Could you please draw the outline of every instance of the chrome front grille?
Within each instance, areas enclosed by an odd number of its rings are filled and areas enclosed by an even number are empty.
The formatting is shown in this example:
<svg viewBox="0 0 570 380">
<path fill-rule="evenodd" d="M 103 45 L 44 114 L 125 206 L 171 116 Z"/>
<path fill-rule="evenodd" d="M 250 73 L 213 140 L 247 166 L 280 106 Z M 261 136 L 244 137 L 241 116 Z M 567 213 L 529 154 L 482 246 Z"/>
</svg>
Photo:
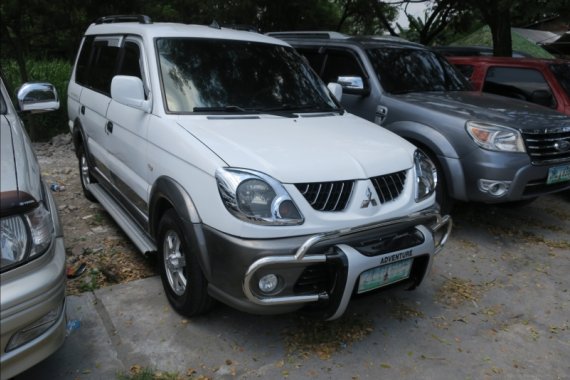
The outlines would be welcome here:
<svg viewBox="0 0 570 380">
<path fill-rule="evenodd" d="M 523 131 L 522 135 L 525 142 L 528 154 L 530 155 L 532 164 L 539 165 L 570 161 L 570 126 L 565 128 L 553 129 L 552 131 L 546 130 Z"/>
<path fill-rule="evenodd" d="M 350 197 L 354 185 L 354 181 L 337 181 L 335 182 L 311 183 L 295 184 L 297 188 L 314 209 L 320 211 L 342 211 L 346 206 Z"/>
<path fill-rule="evenodd" d="M 296 187 L 314 209 L 320 211 L 341 211 L 345 209 L 350 199 L 350 196 L 354 187 L 355 181 L 338 181 L 334 182 L 310 183 L 295 184 Z M 406 170 L 389 174 L 370 178 L 378 196 L 380 203 L 385 203 L 396 199 L 401 193 L 404 187 L 406 179 Z"/>
<path fill-rule="evenodd" d="M 391 201 L 395 199 L 399 196 L 403 189 L 405 184 L 406 178 L 406 171 L 402 171 L 394 173 L 385 175 L 371 178 L 374 187 L 378 195 L 379 199 L 382 204 Z"/>
</svg>

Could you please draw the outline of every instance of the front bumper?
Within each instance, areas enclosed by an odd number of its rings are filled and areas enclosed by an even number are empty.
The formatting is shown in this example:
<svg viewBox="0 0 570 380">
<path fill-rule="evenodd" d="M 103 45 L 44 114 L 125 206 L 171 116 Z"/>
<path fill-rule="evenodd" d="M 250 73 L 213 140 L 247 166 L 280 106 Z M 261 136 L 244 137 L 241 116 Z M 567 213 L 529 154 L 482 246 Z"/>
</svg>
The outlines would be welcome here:
<svg viewBox="0 0 570 380">
<path fill-rule="evenodd" d="M 455 198 L 468 201 L 477 201 L 487 203 L 499 203 L 523 200 L 554 192 L 570 189 L 570 181 L 551 184 L 546 184 L 550 167 L 569 165 L 570 161 L 557 164 L 541 165 L 532 165 L 529 156 L 524 153 L 493 152 L 482 149 L 476 149 L 468 155 L 459 160 L 465 179 L 465 195 L 454 194 Z M 483 179 L 495 181 L 503 181 L 509 184 L 509 189 L 507 193 L 499 197 L 495 196 L 480 190 L 479 179 Z M 462 177 L 452 174 L 452 178 L 456 179 Z"/>
<path fill-rule="evenodd" d="M 49 251 L 37 259 L 23 266 L 2 274 L 1 296 L 1 329 L 0 376 L 2 380 L 11 378 L 38 363 L 53 353 L 63 344 L 65 337 L 66 312 L 65 301 L 65 250 L 62 236 L 54 239 Z M 13 349 L 8 346 L 15 338 L 16 334 L 24 334 L 34 329 L 38 329 L 38 335 L 29 340 L 22 340 Z"/>
<path fill-rule="evenodd" d="M 281 313 L 304 308 L 325 319 L 335 319 L 342 315 L 356 290 L 360 275 L 367 270 L 407 259 L 412 259 L 411 271 L 406 281 L 411 288 L 419 285 L 431 266 L 433 256 L 442 249 L 448 238 L 452 225 L 450 216 L 441 217 L 436 210 L 430 209 L 407 217 L 310 236 L 268 240 L 246 240 L 225 236 L 217 236 L 216 243 L 207 237 L 211 262 L 210 294 L 226 303 L 241 310 L 257 313 Z M 281 284 L 272 294 L 262 294 L 257 284 L 262 276 L 275 273 L 280 279 Z M 241 293 L 236 287 L 239 280 Z"/>
</svg>

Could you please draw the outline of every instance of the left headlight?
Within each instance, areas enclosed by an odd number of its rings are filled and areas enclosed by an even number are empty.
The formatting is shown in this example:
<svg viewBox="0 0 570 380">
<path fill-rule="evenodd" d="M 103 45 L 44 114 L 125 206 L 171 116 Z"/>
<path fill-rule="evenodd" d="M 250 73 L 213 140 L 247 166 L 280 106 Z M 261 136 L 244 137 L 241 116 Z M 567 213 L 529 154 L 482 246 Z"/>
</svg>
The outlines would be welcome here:
<svg viewBox="0 0 570 380">
<path fill-rule="evenodd" d="M 466 129 L 468 133 L 474 141 L 477 144 L 483 148 L 494 151 L 517 152 L 526 152 L 524 142 L 521 135 L 517 130 L 503 126 L 487 123 L 472 121 L 467 121 L 466 125 Z"/>
<path fill-rule="evenodd" d="M 54 229 L 51 215 L 41 203 L 40 205 L 28 213 L 21 215 L 14 215 L 0 219 L 0 241 L 1 261 L 0 268 L 3 269 L 37 256 L 46 251 L 50 244 L 52 239 Z"/>
<path fill-rule="evenodd" d="M 416 188 L 415 199 L 417 203 L 424 200 L 433 194 L 437 185 L 437 169 L 435 165 L 427 155 L 420 150 L 416 150 L 414 156 L 416 179 Z"/>
<path fill-rule="evenodd" d="M 252 223 L 264 225 L 298 225 L 303 223 L 304 219 L 298 209 L 281 183 L 271 177 L 259 172 L 245 169 L 219 168 L 215 174 L 219 192 L 225 206 L 233 215 L 242 220 Z"/>
</svg>

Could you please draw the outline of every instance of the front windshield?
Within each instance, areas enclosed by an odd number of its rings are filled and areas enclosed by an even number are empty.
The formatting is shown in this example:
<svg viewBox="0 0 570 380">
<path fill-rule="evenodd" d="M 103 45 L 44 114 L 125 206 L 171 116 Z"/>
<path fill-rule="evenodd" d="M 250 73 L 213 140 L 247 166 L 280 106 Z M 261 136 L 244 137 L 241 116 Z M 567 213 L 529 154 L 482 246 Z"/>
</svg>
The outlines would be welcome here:
<svg viewBox="0 0 570 380">
<path fill-rule="evenodd" d="M 398 94 L 413 92 L 440 91 L 460 91 L 471 90 L 462 74 L 452 67 L 444 58 L 429 50 L 401 47 L 368 48 L 367 52 L 384 90 L 389 93 Z"/>
<path fill-rule="evenodd" d="M 157 44 L 164 95 L 168 112 L 178 113 L 201 112 L 235 112 L 292 111 L 296 110 L 306 112 L 338 109 L 324 85 L 295 51 L 289 47 L 277 45 L 244 41 L 180 38 L 159 38 Z"/>
<path fill-rule="evenodd" d="M 550 67 L 552 71 L 568 96 L 570 97 L 570 63 L 561 63 L 559 64 L 551 64 Z"/>
</svg>

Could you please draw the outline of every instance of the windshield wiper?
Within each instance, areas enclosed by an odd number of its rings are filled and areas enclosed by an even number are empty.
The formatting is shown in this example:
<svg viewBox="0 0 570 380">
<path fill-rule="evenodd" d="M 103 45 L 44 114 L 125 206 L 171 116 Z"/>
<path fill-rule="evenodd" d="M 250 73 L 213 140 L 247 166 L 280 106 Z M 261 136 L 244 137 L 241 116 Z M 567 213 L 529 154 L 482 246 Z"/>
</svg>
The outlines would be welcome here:
<svg viewBox="0 0 570 380">
<path fill-rule="evenodd" d="M 193 108 L 193 112 L 224 112 L 245 113 L 252 113 L 252 110 L 250 110 L 234 105 L 227 105 L 225 106 L 202 107 L 195 107 Z M 254 114 L 257 111 L 253 111 Z"/>
<path fill-rule="evenodd" d="M 260 112 L 280 112 L 278 111 L 287 112 L 297 111 L 300 112 L 338 112 L 342 115 L 344 113 L 344 109 L 339 107 L 335 107 L 316 105 L 299 105 L 283 104 L 283 105 L 275 107 L 260 108 L 256 109 Z"/>
</svg>

